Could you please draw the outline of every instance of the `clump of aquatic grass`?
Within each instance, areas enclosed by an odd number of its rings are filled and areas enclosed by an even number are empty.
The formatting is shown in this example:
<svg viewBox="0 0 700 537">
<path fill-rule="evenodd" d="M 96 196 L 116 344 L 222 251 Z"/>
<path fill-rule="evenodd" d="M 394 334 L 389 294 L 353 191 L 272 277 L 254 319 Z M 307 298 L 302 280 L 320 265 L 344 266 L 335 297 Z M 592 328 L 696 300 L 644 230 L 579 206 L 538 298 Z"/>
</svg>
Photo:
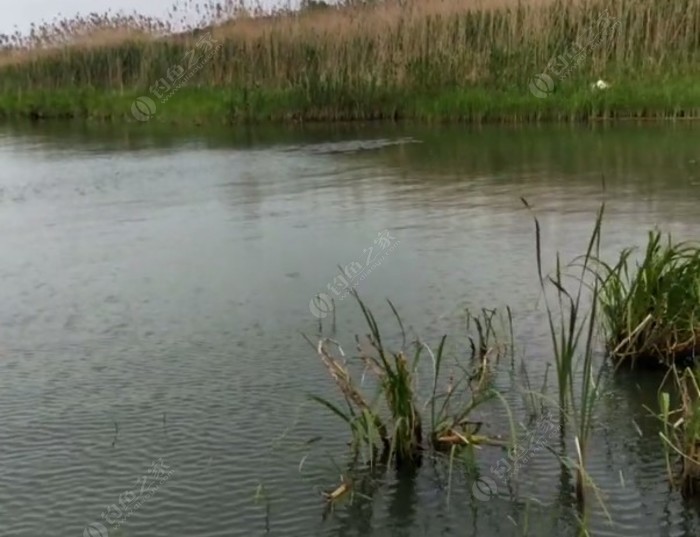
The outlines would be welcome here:
<svg viewBox="0 0 700 537">
<path fill-rule="evenodd" d="M 487 368 L 481 365 L 470 374 L 463 374 L 457 379 L 452 375 L 449 379 L 446 389 L 442 392 L 438 391 L 437 383 L 441 375 L 444 356 L 443 352 L 445 337 L 443 339 L 437 353 L 433 358 L 434 372 L 433 394 L 430 399 L 431 427 L 431 436 L 430 440 L 433 447 L 440 451 L 447 451 L 453 446 L 468 446 L 474 444 L 491 443 L 492 439 L 479 435 L 482 423 L 471 419 L 472 412 L 482 404 L 496 397 L 496 392 L 488 387 L 489 372 Z M 469 388 L 470 399 L 466 402 L 459 396 Z"/>
<path fill-rule="evenodd" d="M 391 351 L 385 346 L 376 317 L 353 290 L 370 332 L 364 338 L 356 337 L 358 353 L 355 359 L 376 385 L 376 393 L 371 399 L 363 393 L 363 388 L 354 381 L 344 351 L 334 339 L 322 338 L 315 347 L 320 358 L 343 396 L 347 411 L 327 399 L 311 396 L 349 424 L 352 437 L 351 448 L 355 456 L 361 456 L 366 463 L 395 461 L 398 466 L 416 466 L 420 461 L 422 453 L 425 449 L 448 450 L 480 444 L 503 445 L 500 441 L 478 434 L 482 423 L 470 419 L 472 412 L 482 404 L 498 395 L 491 387 L 488 361 L 496 356 L 504 347 L 495 341 L 495 332 L 491 326 L 494 314 L 490 314 L 478 321 L 479 330 L 476 341 L 472 345 L 471 367 L 462 367 L 459 375 L 451 374 L 444 392 L 440 388 L 445 356 L 446 335 L 442 338 L 435 354 L 423 341 L 415 341 L 412 352 L 408 350 L 403 324 L 395 306 L 388 302 L 401 330 L 403 343 L 400 351 Z M 421 358 L 424 353 L 429 355 L 433 366 L 433 378 L 430 396 L 426 403 L 420 404 L 420 392 L 418 384 L 418 370 Z M 430 433 L 424 432 L 425 423 L 421 410 L 430 407 Z"/>
<path fill-rule="evenodd" d="M 651 231 L 648 236 L 647 246 L 641 259 L 633 266 L 631 259 L 634 249 L 625 249 L 615 265 L 601 263 L 599 273 L 602 283 L 601 291 L 599 295 L 602 319 L 610 355 L 618 362 L 653 366 L 662 365 L 669 366 L 678 361 L 693 358 L 700 347 L 700 246 L 689 242 L 674 243 L 669 235 L 665 241 L 659 231 Z"/>
<path fill-rule="evenodd" d="M 365 398 L 360 388 L 355 384 L 344 360 L 345 355 L 339 344 L 333 340 L 328 338 L 319 340 L 317 347 L 317 352 L 322 362 L 344 397 L 348 409 L 346 413 L 328 400 L 312 395 L 313 399 L 325 406 L 346 422 L 351 429 L 352 439 L 351 447 L 354 454 L 366 455 L 366 462 L 372 463 L 377 453 L 385 453 L 389 446 L 388 431 L 382 420 L 373 407 Z M 336 356 L 328 347 L 333 344 L 341 356 Z"/>
<path fill-rule="evenodd" d="M 680 395 L 680 408 L 671 411 L 671 399 L 669 393 L 660 391 L 659 396 L 663 431 L 659 433 L 664 445 L 668 473 L 670 482 L 674 485 L 679 486 L 684 496 L 692 496 L 700 492 L 700 371 L 686 367 L 680 375 L 674 366 L 671 371 L 674 380 L 674 384 Z M 678 472 L 674 471 L 674 465 L 671 458 L 672 453 L 678 459 L 680 468 Z"/>
<path fill-rule="evenodd" d="M 509 351 L 512 360 L 514 356 L 514 345 L 504 344 L 502 336 L 499 332 L 499 326 L 507 325 L 508 335 L 508 341 L 512 342 L 514 338 L 513 334 L 512 311 L 509 306 L 506 306 L 506 315 L 504 320 L 497 309 L 482 309 L 479 314 L 473 314 L 466 310 L 466 329 L 471 350 L 472 359 L 478 358 L 480 364 L 488 363 L 489 355 L 499 357 Z M 476 332 L 476 338 L 471 335 L 473 325 Z"/>
<path fill-rule="evenodd" d="M 504 342 L 504 336 L 500 334 L 495 321 L 499 314 L 496 309 L 482 309 L 479 314 L 466 313 L 466 326 L 470 348 L 468 367 L 458 367 L 460 374 L 450 373 L 445 389 L 440 391 L 439 384 L 445 365 L 446 354 L 445 349 L 446 335 L 442 338 L 437 352 L 433 353 L 427 345 L 423 344 L 432 359 L 433 375 L 432 394 L 429 400 L 431 420 L 431 445 L 440 452 L 450 450 L 455 446 L 465 447 L 482 444 L 499 445 L 508 445 L 505 442 L 479 434 L 483 422 L 471 419 L 472 412 L 484 403 L 501 397 L 492 385 L 493 375 L 493 363 L 512 350 L 513 334 L 511 309 L 506 307 L 509 344 Z M 511 417 L 511 442 L 515 438 Z M 476 333 L 471 336 L 473 326 Z"/>
</svg>

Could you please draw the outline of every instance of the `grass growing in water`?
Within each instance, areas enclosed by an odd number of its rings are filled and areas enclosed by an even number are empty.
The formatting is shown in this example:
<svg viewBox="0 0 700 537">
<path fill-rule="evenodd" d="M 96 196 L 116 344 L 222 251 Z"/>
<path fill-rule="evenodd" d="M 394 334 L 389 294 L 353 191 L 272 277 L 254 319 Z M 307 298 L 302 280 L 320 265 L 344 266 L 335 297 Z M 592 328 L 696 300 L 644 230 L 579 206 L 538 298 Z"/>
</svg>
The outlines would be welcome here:
<svg viewBox="0 0 700 537">
<path fill-rule="evenodd" d="M 348 411 L 344 412 L 328 400 L 314 398 L 338 415 L 350 426 L 353 436 L 353 451 L 366 454 L 365 459 L 372 464 L 380 451 L 384 456 L 378 457 L 382 462 L 394 458 L 399 465 L 416 464 L 425 445 L 422 439 L 425 421 L 421 418 L 417 399 L 416 376 L 421 353 L 425 351 L 432 357 L 434 374 L 430 397 L 426 406 L 430 406 L 430 422 L 429 445 L 440 451 L 450 451 L 450 461 L 454 460 L 456 447 L 465 448 L 466 454 L 473 457 L 472 446 L 482 443 L 494 443 L 492 439 L 478 435 L 480 423 L 470 420 L 471 413 L 485 402 L 500 395 L 489 385 L 489 358 L 501 355 L 502 349 L 493 344 L 496 332 L 493 327 L 494 312 L 485 310 L 478 316 L 469 317 L 477 335 L 477 341 L 470 339 L 472 370 L 465 370 L 458 381 L 451 377 L 443 393 L 437 388 L 443 363 L 446 337 L 442 339 L 435 354 L 423 343 L 418 341 L 412 361 L 407 360 L 405 351 L 389 352 L 383 343 L 377 322 L 373 314 L 355 294 L 370 331 L 365 342 L 358 339 L 359 357 L 366 370 L 372 373 L 378 384 L 378 399 L 387 411 L 383 412 L 377 403 L 371 404 L 352 381 L 342 350 L 333 340 L 322 339 L 317 346 L 319 355 L 338 385 L 347 403 Z M 593 278 L 590 313 L 585 313 L 588 286 L 586 280 L 599 253 L 604 206 L 599 210 L 585 254 L 564 268 L 558 255 L 554 275 L 545 275 L 543 269 L 539 220 L 535 216 L 536 256 L 540 284 L 544 296 L 557 374 L 562 446 L 561 460 L 569 460 L 564 439 L 568 424 L 573 424 L 576 459 L 574 466 L 577 505 L 583 510 L 586 504 L 586 489 L 598 492 L 584 469 L 594 407 L 599 395 L 600 370 L 594 372 L 594 337 L 598 308 L 599 278 Z M 566 268 L 578 268 L 577 288 L 570 292 L 565 282 Z M 405 348 L 405 334 L 401 320 L 395 308 L 389 303 L 402 331 Z M 511 440 L 515 443 L 515 431 L 511 417 Z M 339 350 L 339 356 L 332 356 L 329 345 Z M 471 395 L 466 401 L 460 397 L 466 390 Z M 553 304 L 549 298 L 553 290 L 556 298 Z M 500 446 L 508 443 L 494 442 Z"/>
<path fill-rule="evenodd" d="M 557 253 L 554 274 L 548 275 L 543 274 L 541 231 L 538 219 L 534 215 L 536 246 L 536 257 L 539 280 L 544 299 L 551 342 L 554 356 L 557 382 L 562 436 L 562 459 L 567 459 L 564 441 L 567 422 L 573 423 L 576 455 L 575 470 L 576 481 L 575 492 L 578 507 L 585 515 L 586 491 L 592 488 L 605 511 L 605 506 L 594 484 L 586 472 L 585 465 L 588 441 L 592 428 L 594 407 L 600 395 L 599 387 L 602 368 L 594 372 L 595 331 L 598 312 L 599 278 L 593 277 L 592 287 L 587 284 L 590 279 L 592 268 L 599 257 L 602 226 L 605 206 L 601 205 L 596 217 L 585 253 L 564 268 Z M 565 281 L 568 268 L 576 268 L 580 271 L 574 278 L 577 285 L 573 291 L 569 289 Z M 554 307 L 548 297 L 552 287 L 556 299 Z M 580 386 L 575 385 L 575 378 L 580 364 Z M 585 311 L 587 298 L 590 298 L 590 313 Z M 527 200 L 521 199 L 526 208 L 532 210 Z"/>
<path fill-rule="evenodd" d="M 643 257 L 633 266 L 631 259 L 633 249 L 624 249 L 615 265 L 600 264 L 599 276 L 602 283 L 599 296 L 602 321 L 606 333 L 608 349 L 613 359 L 620 363 L 626 362 L 632 365 L 669 366 L 680 360 L 692 359 L 700 347 L 700 246 L 688 242 L 674 243 L 669 235 L 665 241 L 659 231 L 651 231 Z"/>
<path fill-rule="evenodd" d="M 444 364 L 446 335 L 442 338 L 435 354 L 424 342 L 416 341 L 411 359 L 407 359 L 406 336 L 401 319 L 393 304 L 389 303 L 401 329 L 403 338 L 403 349 L 397 352 L 389 351 L 383 342 L 379 326 L 373 313 L 353 290 L 369 329 L 366 338 L 356 338 L 359 353 L 357 357 L 366 373 L 370 373 L 377 386 L 377 395 L 370 400 L 353 380 L 344 352 L 336 341 L 326 338 L 321 339 L 315 347 L 322 362 L 326 366 L 344 398 L 347 411 L 330 401 L 316 396 L 312 397 L 341 418 L 350 428 L 352 436 L 351 448 L 355 456 L 360 456 L 368 463 L 395 461 L 398 466 L 414 466 L 419 464 L 422 452 L 426 449 L 448 450 L 481 444 L 503 445 L 503 442 L 478 434 L 481 423 L 470 420 L 471 413 L 483 403 L 497 396 L 489 384 L 489 361 L 503 352 L 503 348 L 494 340 L 493 313 L 485 312 L 483 318 L 471 317 L 478 327 L 476 341 L 472 343 L 471 362 L 479 362 L 471 369 L 463 368 L 459 379 L 451 375 L 444 393 L 439 388 L 442 368 Z M 419 362 L 423 353 L 428 354 L 432 361 L 434 374 L 430 398 L 421 406 L 417 383 Z M 430 431 L 426 436 L 421 408 L 430 408 Z M 471 395 L 464 401 L 465 392 Z"/>
<path fill-rule="evenodd" d="M 686 367 L 680 375 L 674 366 L 671 371 L 674 380 L 674 384 L 680 395 L 680 407 L 672 412 L 669 392 L 660 392 L 659 396 L 663 431 L 659 433 L 664 445 L 669 479 L 672 484 L 679 486 L 684 496 L 692 496 L 700 491 L 700 372 Z M 671 460 L 671 454 L 675 454 L 680 461 L 680 471 L 675 473 Z"/>
</svg>

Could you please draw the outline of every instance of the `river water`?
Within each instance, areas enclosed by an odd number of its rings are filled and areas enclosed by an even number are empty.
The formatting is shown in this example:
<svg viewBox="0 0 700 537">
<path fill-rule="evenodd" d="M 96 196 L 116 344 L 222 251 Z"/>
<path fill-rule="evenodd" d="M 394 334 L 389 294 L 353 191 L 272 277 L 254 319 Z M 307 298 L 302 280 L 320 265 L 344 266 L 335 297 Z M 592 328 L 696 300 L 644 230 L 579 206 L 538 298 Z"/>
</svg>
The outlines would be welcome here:
<svg viewBox="0 0 700 537">
<path fill-rule="evenodd" d="M 385 326 L 394 322 L 385 298 L 391 298 L 411 332 L 436 345 L 440 334 L 462 331 L 457 314 L 464 309 L 512 307 L 517 347 L 513 366 L 500 368 L 495 381 L 518 422 L 526 421 L 523 365 L 533 389 L 540 388 L 553 358 L 539 307 L 533 217 L 519 199 L 525 197 L 540 221 L 546 260 L 558 249 L 565 260 L 583 252 L 599 205 L 606 202 L 602 249 L 605 256 L 641 243 L 654 225 L 681 238 L 697 238 L 700 226 L 700 128 L 683 124 L 620 125 L 613 127 L 472 128 L 374 125 L 294 128 L 183 129 L 161 126 L 109 126 L 45 123 L 0 126 L 0 488 L 0 535 L 35 537 L 322 535 L 576 535 L 570 473 L 544 448 L 491 497 L 477 497 L 462 462 L 450 474 L 444 460 L 426 460 L 417 472 L 367 474 L 356 494 L 327 512 L 320 492 L 334 489 L 348 465 L 348 433 L 339 419 L 307 396 L 311 393 L 339 400 L 324 368 L 302 335 L 314 336 L 320 328 L 309 301 L 320 292 L 332 296 L 341 264 L 364 269 L 354 284 Z M 700 507 L 669 489 L 654 411 L 659 377 L 649 373 L 606 375 L 586 463 L 606 508 L 591 500 L 589 527 L 592 535 L 699 535 Z M 336 335 L 351 348 L 353 335 L 364 330 L 357 305 L 349 298 L 336 301 Z M 481 415 L 489 434 L 507 434 L 509 425 L 504 410 Z M 498 448 L 482 448 L 475 463 L 484 473 L 504 455 Z"/>
</svg>

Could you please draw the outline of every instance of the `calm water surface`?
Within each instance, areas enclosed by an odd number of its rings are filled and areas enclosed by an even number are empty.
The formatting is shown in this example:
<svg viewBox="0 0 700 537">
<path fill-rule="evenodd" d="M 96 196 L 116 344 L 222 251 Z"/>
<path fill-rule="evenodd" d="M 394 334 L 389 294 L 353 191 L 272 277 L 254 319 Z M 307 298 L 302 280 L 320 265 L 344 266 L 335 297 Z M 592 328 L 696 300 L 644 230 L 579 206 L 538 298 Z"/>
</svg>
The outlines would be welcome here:
<svg viewBox="0 0 700 537">
<path fill-rule="evenodd" d="M 570 478 L 550 452 L 540 449 L 509 486 L 502 485 L 493 499 L 472 497 L 470 477 L 457 468 L 449 495 L 446 465 L 427 460 L 418 472 L 366 476 L 359 495 L 326 514 L 320 492 L 334 488 L 345 468 L 347 432 L 333 416 L 307 398 L 310 393 L 336 397 L 326 373 L 301 334 L 316 334 L 319 322 L 308 309 L 311 298 L 334 282 L 338 264 L 362 263 L 383 230 L 395 238 L 392 250 L 357 286 L 384 324 L 393 318 L 383 299 L 391 297 L 414 332 L 434 343 L 442 333 L 459 332 L 458 312 L 465 308 L 512 306 L 518 347 L 515 370 L 501 370 L 495 379 L 520 421 L 525 419 L 520 362 L 525 362 L 532 386 L 539 387 L 552 357 L 542 319 L 535 311 L 538 299 L 532 218 L 518 198 L 526 197 L 541 220 L 547 258 L 557 249 L 567 258 L 582 251 L 601 200 L 607 203 L 603 248 L 606 254 L 643 241 L 653 225 L 687 239 L 700 233 L 700 127 L 663 125 L 605 128 L 427 128 L 377 126 L 294 130 L 190 130 L 45 124 L 0 126 L 0 520 L 0 536 L 79 537 L 91 523 L 91 535 L 108 536 L 393 535 L 575 535 Z M 604 498 L 612 525 L 598 506 L 591 506 L 591 534 L 693 536 L 700 534 L 700 508 L 668 489 L 655 420 L 643 406 L 655 407 L 658 377 L 622 375 L 606 379 L 589 456 L 589 469 Z M 337 336 L 351 349 L 353 334 L 363 329 L 356 305 L 349 299 L 337 302 Z M 504 412 L 495 408 L 483 416 L 488 433 L 503 434 L 509 430 Z M 478 466 L 485 472 L 504 455 L 493 447 L 480 450 Z M 144 482 L 155 485 L 147 496 L 140 492 Z"/>
</svg>

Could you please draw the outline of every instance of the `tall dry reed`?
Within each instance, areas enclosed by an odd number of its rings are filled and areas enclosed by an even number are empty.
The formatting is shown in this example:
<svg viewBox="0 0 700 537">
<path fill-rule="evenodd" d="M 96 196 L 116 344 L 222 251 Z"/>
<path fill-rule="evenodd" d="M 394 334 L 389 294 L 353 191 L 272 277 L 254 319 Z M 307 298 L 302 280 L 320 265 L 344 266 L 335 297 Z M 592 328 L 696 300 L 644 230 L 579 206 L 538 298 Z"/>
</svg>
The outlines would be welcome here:
<svg viewBox="0 0 700 537">
<path fill-rule="evenodd" d="M 505 89 L 517 86 L 525 88 L 533 75 L 543 71 L 550 61 L 595 29 L 596 23 L 604 12 L 620 23 L 612 37 L 600 46 L 591 48 L 571 77 L 591 78 L 605 75 L 620 78 L 693 75 L 700 58 L 700 0 L 417 0 L 388 0 L 384 2 L 351 2 L 339 7 L 326 6 L 323 2 L 306 2 L 306 9 L 266 12 L 229 0 L 198 5 L 186 1 L 172 11 L 170 20 L 162 21 L 135 15 L 91 15 L 34 26 L 30 35 L 0 36 L 0 92 L 82 87 L 121 91 L 125 89 L 148 89 L 195 44 L 197 33 L 207 26 L 223 45 L 190 84 L 227 88 L 263 88 L 272 92 L 294 90 L 320 106 L 347 103 L 398 92 L 433 91 L 477 87 Z"/>
</svg>

